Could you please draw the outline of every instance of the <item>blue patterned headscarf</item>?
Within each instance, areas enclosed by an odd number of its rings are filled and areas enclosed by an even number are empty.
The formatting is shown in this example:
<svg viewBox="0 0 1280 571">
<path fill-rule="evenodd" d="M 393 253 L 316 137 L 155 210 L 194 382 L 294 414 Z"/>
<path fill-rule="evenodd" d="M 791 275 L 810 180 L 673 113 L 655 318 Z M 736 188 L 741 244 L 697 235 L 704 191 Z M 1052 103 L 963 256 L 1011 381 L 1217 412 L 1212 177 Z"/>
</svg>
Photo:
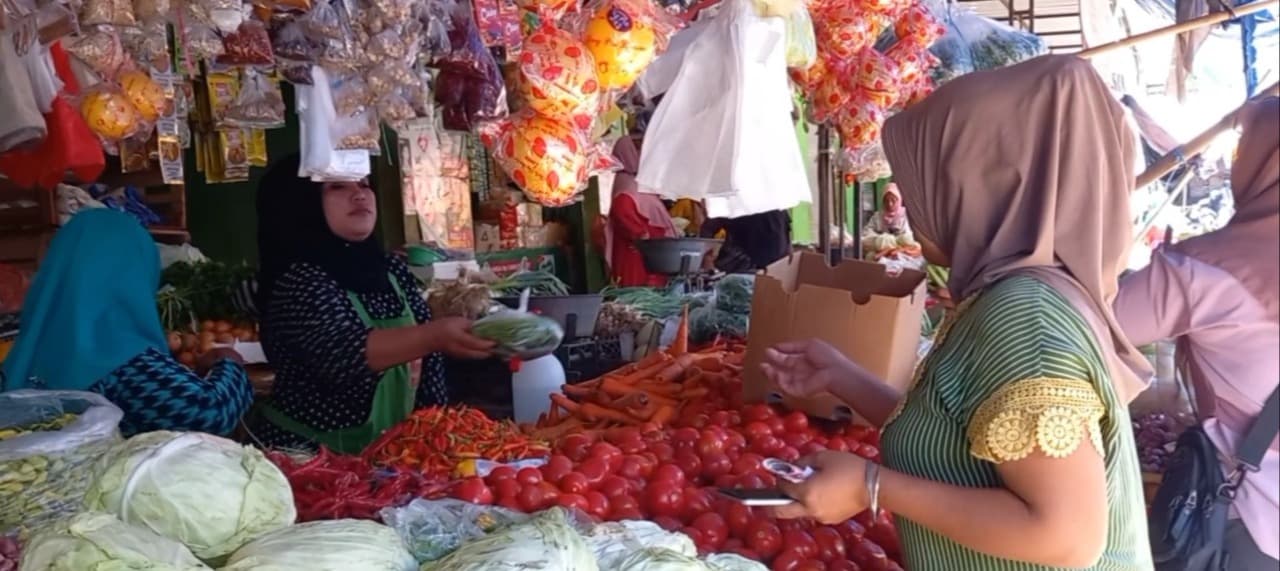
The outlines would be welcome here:
<svg viewBox="0 0 1280 571">
<path fill-rule="evenodd" d="M 166 336 L 160 322 L 155 298 L 160 278 L 160 261 L 157 247 L 138 221 L 126 214 L 106 209 L 92 209 L 77 214 L 56 233 L 23 303 L 19 336 L 4 362 L 5 390 L 36 388 L 63 390 L 84 390 L 148 348 L 167 351 Z"/>
</svg>

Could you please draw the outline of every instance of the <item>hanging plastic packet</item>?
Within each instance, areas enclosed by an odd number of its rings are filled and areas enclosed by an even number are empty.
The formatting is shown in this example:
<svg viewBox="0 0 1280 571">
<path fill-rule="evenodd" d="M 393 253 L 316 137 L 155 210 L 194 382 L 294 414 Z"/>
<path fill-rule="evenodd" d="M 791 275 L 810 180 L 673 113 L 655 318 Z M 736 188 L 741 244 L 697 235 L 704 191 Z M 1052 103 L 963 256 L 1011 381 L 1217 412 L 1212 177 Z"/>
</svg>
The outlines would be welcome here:
<svg viewBox="0 0 1280 571">
<path fill-rule="evenodd" d="M 358 114 L 366 108 L 373 100 L 372 94 L 363 78 L 357 75 L 352 76 L 334 81 L 332 85 L 332 93 L 334 109 L 338 117 L 346 117 Z"/>
<path fill-rule="evenodd" d="M 811 14 L 814 25 L 817 44 L 822 46 L 834 61 L 845 61 L 851 59 L 861 50 L 873 46 L 886 24 L 885 17 L 862 10 L 851 4 L 840 4 L 832 7 L 825 7 L 820 10 L 816 7 Z"/>
<path fill-rule="evenodd" d="M 217 34 L 213 27 L 194 18 L 186 18 L 181 27 L 181 47 L 195 62 L 202 61 L 212 61 L 224 53 L 223 41 Z M 199 70 L 192 70 L 193 73 Z"/>
<path fill-rule="evenodd" d="M 588 5 L 582 29 L 583 42 L 593 58 L 602 90 L 621 92 L 630 88 L 654 59 L 666 49 L 670 38 L 678 28 L 678 23 L 666 12 L 661 10 L 650 0 L 601 0 Z"/>
<path fill-rule="evenodd" d="M 514 0 L 474 0 L 474 17 L 483 42 L 488 47 L 497 49 L 505 53 L 508 61 L 512 61 L 519 52 L 522 40 L 521 27 L 521 16 L 519 8 L 515 5 Z"/>
<path fill-rule="evenodd" d="M 88 66 L 89 69 L 103 78 L 113 78 L 119 72 L 126 62 L 127 58 L 120 36 L 115 30 L 100 28 L 73 40 L 66 46 L 67 52 Z"/>
<path fill-rule="evenodd" d="M 329 127 L 335 120 L 330 83 L 327 71 L 315 65 L 312 69 L 312 86 L 300 85 L 295 87 L 297 113 L 299 117 L 301 156 L 299 176 L 316 180 L 361 180 L 370 174 L 370 161 L 367 151 L 344 151 L 335 149 Z"/>
<path fill-rule="evenodd" d="M 914 86 L 921 81 L 928 81 L 932 70 L 938 60 L 928 50 L 913 43 L 898 41 L 885 52 L 885 56 L 896 64 L 898 69 L 898 79 L 901 86 L 900 91 L 899 104 L 907 99 L 909 94 Z"/>
<path fill-rule="evenodd" d="M 427 53 L 427 61 L 433 61 L 449 52 L 451 48 L 450 43 L 448 22 L 453 0 L 428 0 L 415 4 L 415 17 L 423 26 L 424 31 L 422 47 Z"/>
<path fill-rule="evenodd" d="M 215 27 L 222 34 L 234 34 L 245 20 L 245 11 L 239 0 L 193 0 L 196 5 L 195 11 L 203 14 L 209 23 Z"/>
<path fill-rule="evenodd" d="M 143 125 L 143 121 L 137 110 L 122 92 L 106 84 L 99 84 L 85 91 L 79 105 L 81 114 L 92 131 L 105 141 L 116 142 L 137 134 Z"/>
<path fill-rule="evenodd" d="M 138 21 L 134 13 L 134 8 L 130 0 L 85 0 L 81 7 L 79 21 L 82 26 L 112 26 L 125 27 L 137 25 Z"/>
<path fill-rule="evenodd" d="M 817 46 L 813 23 L 807 8 L 801 3 L 787 18 L 787 42 L 786 57 L 788 67 L 792 69 L 806 69 L 813 65 L 817 58 Z"/>
<path fill-rule="evenodd" d="M 938 41 L 946 32 L 946 27 L 935 17 L 930 9 L 922 4 L 916 4 L 910 8 L 895 22 L 894 27 L 895 34 L 899 41 L 910 43 L 922 48 L 926 48 Z"/>
<path fill-rule="evenodd" d="M 152 79 L 150 75 L 136 69 L 120 74 L 119 83 L 122 91 L 133 107 L 137 110 L 142 121 L 147 124 L 153 124 L 162 116 L 169 112 L 170 99 L 161 85 Z"/>
<path fill-rule="evenodd" d="M 319 0 L 302 20 L 306 33 L 314 38 L 341 39 L 345 37 L 344 30 L 337 10 L 329 0 Z"/>
<path fill-rule="evenodd" d="M 592 153 L 582 132 L 567 122 L 540 115 L 531 110 L 525 110 L 507 120 L 485 125 L 481 130 L 482 141 L 511 180 L 532 200 L 546 206 L 557 207 L 574 203 L 585 186 L 589 175 L 594 169 Z"/>
<path fill-rule="evenodd" d="M 410 88 L 415 88 L 420 79 L 407 65 L 397 62 L 393 62 L 375 67 L 368 72 L 365 77 L 366 86 L 374 99 L 385 96 L 401 89 Z"/>
<path fill-rule="evenodd" d="M 335 148 L 339 150 L 362 150 L 370 152 L 376 152 L 380 150 L 380 130 L 376 114 L 372 108 L 366 108 L 350 116 L 339 115 L 330 127 L 331 135 L 335 143 Z"/>
<path fill-rule="evenodd" d="M 158 22 L 163 23 L 167 21 L 171 13 L 172 6 L 169 0 L 132 0 L 133 13 L 137 21 L 142 24 L 153 24 Z"/>
<path fill-rule="evenodd" d="M 227 125 L 244 128 L 269 129 L 283 127 L 285 123 L 285 105 L 277 84 L 262 73 L 246 69 L 240 89 L 234 102 L 225 109 L 224 121 Z"/>
<path fill-rule="evenodd" d="M 159 70 L 168 70 L 172 64 L 169 50 L 167 28 L 164 20 L 146 24 L 140 28 L 127 28 L 122 39 L 126 52 L 134 61 L 146 68 L 151 68 Z"/>
<path fill-rule="evenodd" d="M 850 89 L 883 110 L 891 108 L 897 103 L 901 90 L 898 66 L 895 62 L 873 48 L 865 48 L 858 54 L 850 77 Z"/>
<path fill-rule="evenodd" d="M 272 66 L 275 62 L 270 38 L 266 28 L 261 22 L 254 20 L 245 20 L 234 33 L 226 34 L 223 39 L 224 53 L 217 58 L 217 62 L 222 65 L 237 66 Z"/>
<path fill-rule="evenodd" d="M 296 63 L 308 63 L 315 62 L 317 47 L 306 35 L 303 25 L 299 19 L 290 19 L 272 28 L 272 50 L 277 59 L 279 65 L 288 65 Z"/>
<path fill-rule="evenodd" d="M 444 128 L 451 130 L 469 131 L 483 122 L 502 118 L 507 115 L 507 95 L 502 73 L 491 53 L 484 47 L 473 19 L 469 2 L 462 0 L 453 4 L 449 17 L 450 52 L 437 59 L 433 65 L 440 70 L 433 93 L 441 111 Z"/>
<path fill-rule="evenodd" d="M 579 129 L 589 128 L 599 105 L 600 95 L 600 82 L 597 77 L 595 61 L 582 43 L 568 32 L 550 25 L 545 25 L 525 39 L 519 64 L 521 82 L 519 89 L 525 104 L 534 111 L 547 117 L 570 122 Z"/>
</svg>

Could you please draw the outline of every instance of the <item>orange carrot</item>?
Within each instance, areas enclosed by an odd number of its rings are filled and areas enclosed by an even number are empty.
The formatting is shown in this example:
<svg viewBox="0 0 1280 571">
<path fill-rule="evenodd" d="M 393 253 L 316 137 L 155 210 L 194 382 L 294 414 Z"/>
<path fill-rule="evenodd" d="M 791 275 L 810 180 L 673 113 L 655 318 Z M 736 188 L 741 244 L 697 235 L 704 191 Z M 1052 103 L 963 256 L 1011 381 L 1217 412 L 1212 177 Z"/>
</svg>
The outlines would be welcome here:
<svg viewBox="0 0 1280 571">
<path fill-rule="evenodd" d="M 676 407 L 668 405 L 661 405 L 657 409 L 649 419 L 649 422 L 662 426 L 669 424 L 675 419 L 677 412 Z"/>
<path fill-rule="evenodd" d="M 585 418 L 591 420 L 601 420 L 609 422 L 616 422 L 624 424 L 636 424 L 638 420 L 625 413 L 598 405 L 594 403 L 584 403 L 580 405 L 580 415 Z"/>
<path fill-rule="evenodd" d="M 582 384 L 578 384 L 570 385 L 566 384 L 561 386 L 561 391 L 566 395 L 577 398 L 586 398 L 596 392 L 596 388 L 585 386 Z"/>
<path fill-rule="evenodd" d="M 607 377 L 602 380 L 600 387 L 600 391 L 614 397 L 622 397 L 636 390 L 634 386 L 615 377 Z"/>
<path fill-rule="evenodd" d="M 665 357 L 652 364 L 642 368 L 638 368 L 628 374 L 619 376 L 608 375 L 623 383 L 630 384 L 654 376 L 670 366 L 669 359 Z"/>
<path fill-rule="evenodd" d="M 579 414 L 581 407 L 578 403 L 561 394 L 552 394 L 550 398 L 553 404 L 561 408 L 570 414 Z"/>
<path fill-rule="evenodd" d="M 696 355 L 686 353 L 679 356 L 669 365 L 665 366 L 662 370 L 655 375 L 656 380 L 663 383 L 673 383 L 681 379 L 689 368 L 693 366 Z"/>
<path fill-rule="evenodd" d="M 671 355 L 678 357 L 685 355 L 689 352 L 689 309 L 687 303 L 682 310 L 682 316 L 676 332 L 675 339 L 672 344 L 669 351 Z"/>
</svg>

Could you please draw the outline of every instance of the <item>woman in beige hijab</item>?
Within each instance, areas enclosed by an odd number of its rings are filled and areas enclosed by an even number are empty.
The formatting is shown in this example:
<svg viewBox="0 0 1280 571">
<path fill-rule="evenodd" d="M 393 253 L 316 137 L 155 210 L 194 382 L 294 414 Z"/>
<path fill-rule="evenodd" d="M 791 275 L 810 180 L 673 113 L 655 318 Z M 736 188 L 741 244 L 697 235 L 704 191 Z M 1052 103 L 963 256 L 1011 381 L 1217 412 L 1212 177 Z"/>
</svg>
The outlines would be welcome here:
<svg viewBox="0 0 1280 571">
<path fill-rule="evenodd" d="M 912 224 L 930 262 L 951 267 L 949 290 L 960 305 L 938 334 L 934 347 L 905 393 L 882 382 L 822 342 L 782 344 L 768 355 L 765 373 L 785 391 L 802 396 L 829 390 L 882 429 L 883 468 L 854 455 L 828 452 L 807 459 L 817 475 L 785 490 L 798 502 L 778 510 L 780 515 L 837 523 L 871 506 L 880 506 L 896 515 L 907 567 L 913 571 L 1032 570 L 1059 568 L 1136 571 L 1151 569 L 1139 467 L 1126 404 L 1143 386 L 1145 360 L 1119 334 L 1110 306 L 1130 238 L 1128 194 L 1132 187 L 1134 142 L 1118 103 L 1087 62 L 1071 56 L 1047 56 L 1001 70 L 971 74 L 946 85 L 929 98 L 888 121 L 883 142 Z"/>
</svg>

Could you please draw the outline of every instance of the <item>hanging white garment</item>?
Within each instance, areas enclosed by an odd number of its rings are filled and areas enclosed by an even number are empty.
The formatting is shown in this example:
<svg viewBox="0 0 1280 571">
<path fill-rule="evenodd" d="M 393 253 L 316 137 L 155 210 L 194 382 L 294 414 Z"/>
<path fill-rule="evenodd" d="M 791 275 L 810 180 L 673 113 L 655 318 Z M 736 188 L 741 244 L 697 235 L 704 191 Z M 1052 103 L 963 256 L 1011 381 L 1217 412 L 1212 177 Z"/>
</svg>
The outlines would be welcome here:
<svg viewBox="0 0 1280 571">
<path fill-rule="evenodd" d="M 776 17 L 760 17 L 754 11 L 751 0 L 726 0 L 720 11 L 693 40 L 683 54 L 680 68 L 648 127 L 637 179 L 642 191 L 667 197 L 706 200 L 709 217 L 739 217 L 773 210 L 786 209 L 811 199 L 808 179 L 791 119 L 792 105 L 791 90 L 786 73 L 786 20 Z"/>
</svg>

